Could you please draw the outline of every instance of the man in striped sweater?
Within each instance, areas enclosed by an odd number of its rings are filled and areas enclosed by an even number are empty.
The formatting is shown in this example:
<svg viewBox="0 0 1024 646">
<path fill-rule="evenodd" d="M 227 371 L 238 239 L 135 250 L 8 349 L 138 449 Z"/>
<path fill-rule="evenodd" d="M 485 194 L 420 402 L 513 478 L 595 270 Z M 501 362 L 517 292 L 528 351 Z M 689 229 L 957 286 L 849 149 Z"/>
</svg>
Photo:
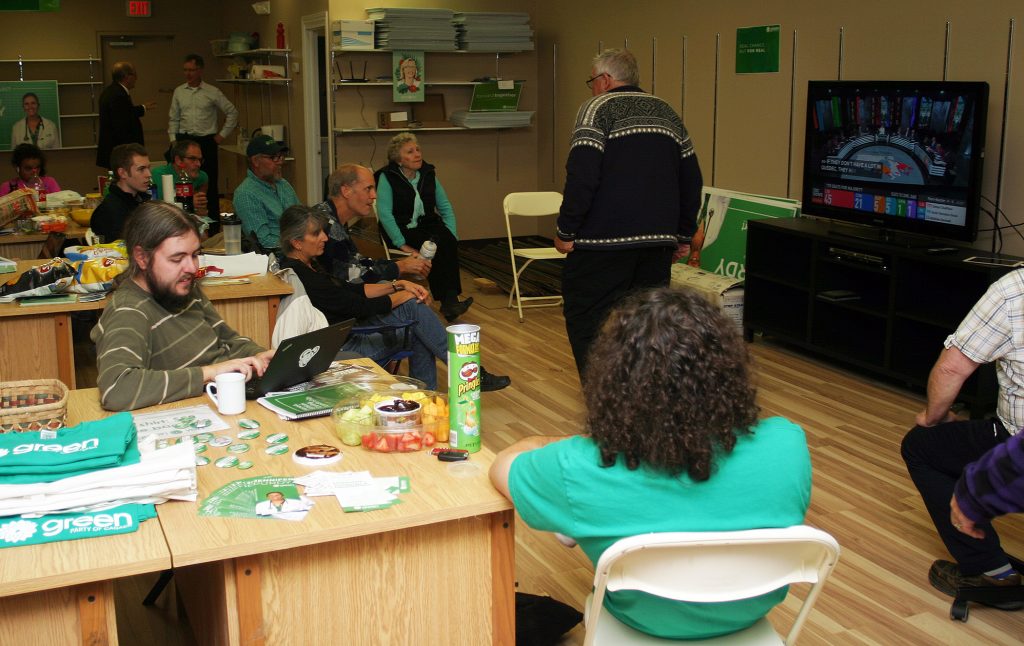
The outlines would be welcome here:
<svg viewBox="0 0 1024 646">
<path fill-rule="evenodd" d="M 201 395 L 205 385 L 221 373 L 242 372 L 248 380 L 253 374 L 262 375 L 273 354 L 231 329 L 222 319 L 202 292 L 196 280 L 200 242 L 195 220 L 176 206 L 152 200 L 138 208 L 126 227 L 125 237 L 129 258 L 129 267 L 118 279 L 117 289 L 91 334 L 97 349 L 98 382 L 101 405 L 108 410 L 130 410 Z"/>
</svg>

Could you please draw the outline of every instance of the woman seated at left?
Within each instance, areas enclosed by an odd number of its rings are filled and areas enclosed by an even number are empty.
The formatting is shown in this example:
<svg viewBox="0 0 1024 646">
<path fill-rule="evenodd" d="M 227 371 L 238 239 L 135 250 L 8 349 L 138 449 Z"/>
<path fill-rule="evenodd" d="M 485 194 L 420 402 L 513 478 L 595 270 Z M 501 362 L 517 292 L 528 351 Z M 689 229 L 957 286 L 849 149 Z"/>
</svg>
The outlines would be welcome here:
<svg viewBox="0 0 1024 646">
<path fill-rule="evenodd" d="M 0 196 L 6 195 L 15 190 L 25 188 L 37 188 L 34 184 L 37 176 L 42 182 L 43 188 L 47 193 L 54 193 L 61 190 L 56 180 L 46 174 L 45 155 L 37 146 L 30 144 L 21 144 L 16 146 L 12 154 L 11 162 L 16 174 L 14 178 L 0 184 Z"/>
<path fill-rule="evenodd" d="M 409 376 L 422 381 L 432 390 L 437 389 L 437 368 L 434 360 L 447 361 L 447 336 L 444 328 L 430 307 L 431 297 L 424 287 L 406 280 L 354 284 L 342 281 L 332 275 L 317 259 L 323 253 L 328 237 L 326 233 L 327 220 L 320 212 L 302 205 L 293 205 L 286 209 L 280 218 L 280 242 L 285 257 L 280 260 L 281 268 L 291 268 L 299 278 L 313 306 L 320 310 L 331 324 L 353 318 L 361 325 L 401 325 L 414 320 Z M 342 349 L 361 354 L 379 363 L 385 362 L 398 348 L 400 340 L 390 342 L 382 333 L 351 336 Z M 507 376 L 492 375 L 481 367 L 481 389 L 485 391 L 498 390 L 511 384 Z"/>
</svg>

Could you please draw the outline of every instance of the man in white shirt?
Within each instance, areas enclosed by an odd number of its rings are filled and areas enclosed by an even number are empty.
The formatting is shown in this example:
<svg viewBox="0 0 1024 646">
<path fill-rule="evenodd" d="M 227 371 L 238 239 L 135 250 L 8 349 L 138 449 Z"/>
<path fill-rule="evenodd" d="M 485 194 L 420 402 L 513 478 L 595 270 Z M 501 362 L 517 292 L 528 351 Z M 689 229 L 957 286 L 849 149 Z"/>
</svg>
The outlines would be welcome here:
<svg viewBox="0 0 1024 646">
<path fill-rule="evenodd" d="M 171 142 L 181 139 L 191 139 L 199 144 L 203 159 L 201 168 L 209 177 L 207 199 L 212 217 L 216 220 L 219 212 L 218 147 L 234 129 L 238 122 L 238 111 L 219 89 L 203 81 L 204 60 L 202 56 L 192 53 L 184 57 L 183 70 L 186 82 L 174 90 L 170 106 L 168 132 Z M 217 127 L 220 112 L 225 115 L 223 126 Z"/>
</svg>

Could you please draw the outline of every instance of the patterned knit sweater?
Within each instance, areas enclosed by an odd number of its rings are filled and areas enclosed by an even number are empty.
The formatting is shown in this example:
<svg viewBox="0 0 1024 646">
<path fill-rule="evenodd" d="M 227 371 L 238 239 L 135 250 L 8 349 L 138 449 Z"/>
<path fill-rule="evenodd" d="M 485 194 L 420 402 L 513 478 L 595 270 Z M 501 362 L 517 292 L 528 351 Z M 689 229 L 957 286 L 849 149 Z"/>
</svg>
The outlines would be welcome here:
<svg viewBox="0 0 1024 646">
<path fill-rule="evenodd" d="M 589 100 L 580 107 L 571 140 L 563 202 L 557 222 L 559 239 L 574 242 L 577 249 L 622 249 L 665 246 L 674 247 L 694 234 L 702 186 L 702 177 L 692 143 L 680 118 L 667 103 L 632 86 L 621 86 Z"/>
<path fill-rule="evenodd" d="M 124 280 L 116 290 L 91 334 L 97 350 L 98 383 L 101 406 L 108 410 L 129 410 L 200 395 L 204 388 L 202 367 L 233 358 L 247 357 L 262 352 L 262 348 L 247 338 L 239 335 L 226 324 L 197 286 L 193 286 L 193 297 L 185 308 L 175 313 L 167 311 L 147 292 L 130 280 Z"/>
</svg>

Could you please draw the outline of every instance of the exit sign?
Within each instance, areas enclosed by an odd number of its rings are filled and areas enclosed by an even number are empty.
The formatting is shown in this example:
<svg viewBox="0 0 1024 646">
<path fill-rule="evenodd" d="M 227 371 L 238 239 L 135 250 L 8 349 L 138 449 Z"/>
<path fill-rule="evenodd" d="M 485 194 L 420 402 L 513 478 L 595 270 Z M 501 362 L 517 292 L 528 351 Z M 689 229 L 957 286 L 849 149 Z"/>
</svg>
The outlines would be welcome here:
<svg viewBox="0 0 1024 646">
<path fill-rule="evenodd" d="M 127 17 L 151 17 L 151 4 L 150 0 L 128 0 L 127 5 Z"/>
</svg>

